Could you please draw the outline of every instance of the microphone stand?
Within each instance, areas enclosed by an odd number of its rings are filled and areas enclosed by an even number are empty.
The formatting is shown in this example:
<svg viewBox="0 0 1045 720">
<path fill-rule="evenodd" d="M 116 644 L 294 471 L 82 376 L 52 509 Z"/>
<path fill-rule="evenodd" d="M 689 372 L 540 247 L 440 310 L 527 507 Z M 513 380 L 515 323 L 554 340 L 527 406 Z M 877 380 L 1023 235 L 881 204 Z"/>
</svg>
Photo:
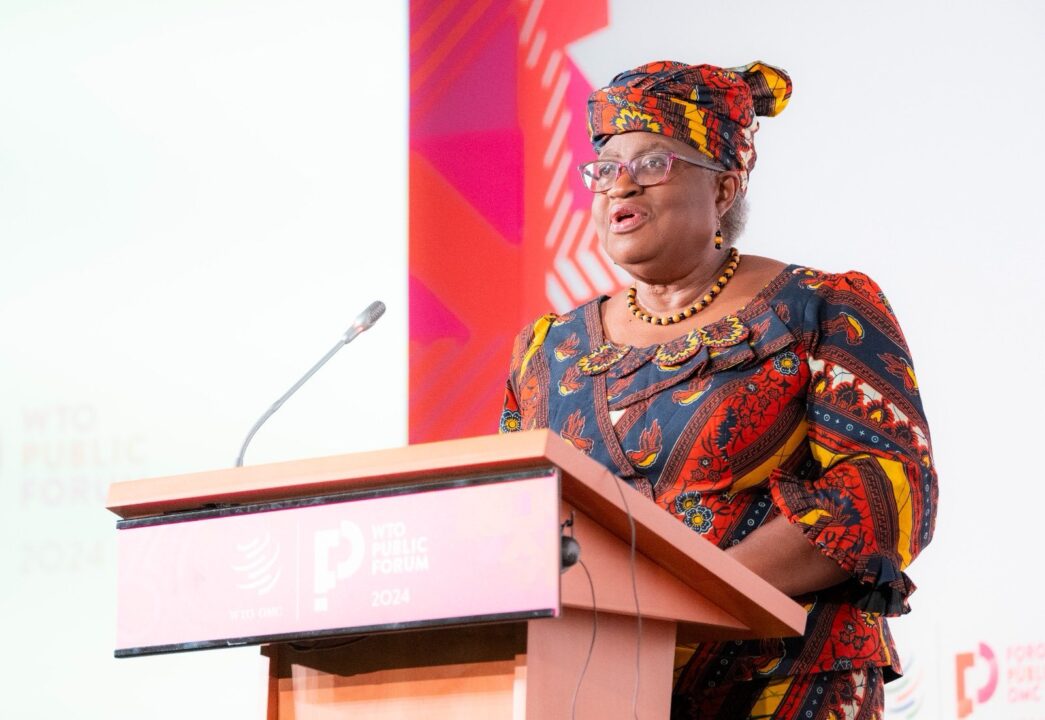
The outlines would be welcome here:
<svg viewBox="0 0 1045 720">
<path fill-rule="evenodd" d="M 236 458 L 235 467 L 241 467 L 246 450 L 253 437 L 263 424 L 301 387 L 328 361 L 345 345 L 352 341 L 362 332 L 370 328 L 385 311 L 385 306 L 381 301 L 376 301 L 359 314 L 351 326 L 340 339 L 316 364 L 270 407 L 258 420 L 247 435 Z"/>
</svg>

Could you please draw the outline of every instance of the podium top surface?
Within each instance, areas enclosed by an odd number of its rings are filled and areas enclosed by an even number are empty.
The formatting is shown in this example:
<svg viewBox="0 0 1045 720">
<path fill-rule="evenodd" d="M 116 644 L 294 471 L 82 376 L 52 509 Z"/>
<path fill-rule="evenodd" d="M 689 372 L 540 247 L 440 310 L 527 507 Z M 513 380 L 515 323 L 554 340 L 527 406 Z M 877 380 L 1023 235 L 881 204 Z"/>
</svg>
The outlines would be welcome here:
<svg viewBox="0 0 1045 720">
<path fill-rule="evenodd" d="M 412 445 L 404 447 L 256 465 L 113 483 L 109 489 L 106 507 L 121 518 L 126 519 L 225 505 L 244 504 L 340 493 L 407 483 L 427 484 L 484 473 L 507 472 L 537 467 L 557 466 L 570 475 L 606 472 L 599 464 L 571 448 L 553 433 L 542 431 L 496 435 Z"/>
</svg>

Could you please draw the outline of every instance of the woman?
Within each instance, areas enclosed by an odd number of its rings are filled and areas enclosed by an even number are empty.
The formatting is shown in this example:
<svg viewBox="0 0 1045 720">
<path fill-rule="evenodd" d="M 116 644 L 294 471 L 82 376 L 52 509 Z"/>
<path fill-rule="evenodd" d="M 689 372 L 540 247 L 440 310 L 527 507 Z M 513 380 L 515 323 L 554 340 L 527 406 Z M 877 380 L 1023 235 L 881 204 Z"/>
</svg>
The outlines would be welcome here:
<svg viewBox="0 0 1045 720">
<path fill-rule="evenodd" d="M 593 194 L 592 217 L 608 256 L 635 279 L 631 289 L 560 315 L 543 316 L 521 333 L 515 345 L 502 422 L 502 431 L 547 427 L 612 470 L 646 496 L 808 609 L 805 637 L 697 646 L 680 650 L 672 717 L 879 718 L 883 707 L 883 682 L 901 672 L 884 616 L 904 614 L 913 585 L 902 571 L 932 537 L 937 486 L 918 387 L 903 335 L 880 288 L 861 272 L 830 274 L 765 258 L 739 255 L 733 245 L 743 226 L 744 195 L 754 162 L 755 115 L 774 116 L 787 105 L 792 86 L 786 72 L 758 62 L 738 70 L 658 61 L 624 73 L 589 98 L 589 133 L 598 158 L 580 167 L 584 181 Z"/>
</svg>

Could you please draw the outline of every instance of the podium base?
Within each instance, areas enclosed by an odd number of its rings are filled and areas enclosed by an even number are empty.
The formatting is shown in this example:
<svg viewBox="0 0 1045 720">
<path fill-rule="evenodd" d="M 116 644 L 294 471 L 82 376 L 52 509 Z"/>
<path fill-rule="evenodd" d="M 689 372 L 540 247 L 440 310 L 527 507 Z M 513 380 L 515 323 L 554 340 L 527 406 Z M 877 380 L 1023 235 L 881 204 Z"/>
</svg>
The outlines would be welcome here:
<svg viewBox="0 0 1045 720">
<path fill-rule="evenodd" d="M 560 618 L 515 623 L 342 638 L 322 642 L 265 646 L 262 652 L 270 658 L 268 720 L 331 720 L 345 717 L 390 720 L 481 718 L 493 720 L 569 720 L 574 693 L 578 691 L 576 719 L 631 718 L 636 668 L 636 623 L 633 617 L 600 612 L 594 651 L 579 691 L 576 687 L 591 643 L 592 612 L 567 608 Z M 644 718 L 668 717 L 676 623 L 646 619 L 642 626 L 638 716 Z"/>
</svg>

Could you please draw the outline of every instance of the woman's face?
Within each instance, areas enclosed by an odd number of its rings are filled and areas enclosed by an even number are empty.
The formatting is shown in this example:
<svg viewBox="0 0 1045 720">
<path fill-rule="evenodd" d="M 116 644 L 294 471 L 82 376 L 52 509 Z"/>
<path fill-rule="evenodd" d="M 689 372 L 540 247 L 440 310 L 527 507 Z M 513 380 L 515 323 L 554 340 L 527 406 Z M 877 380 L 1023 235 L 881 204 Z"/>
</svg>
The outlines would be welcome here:
<svg viewBox="0 0 1045 720">
<path fill-rule="evenodd" d="M 596 193 L 593 198 L 592 212 L 598 236 L 610 258 L 637 279 L 649 283 L 668 284 L 686 277 L 697 267 L 708 263 L 717 268 L 725 254 L 714 249 L 714 236 L 720 216 L 732 202 L 735 192 L 728 187 L 730 183 L 721 181 L 718 173 L 676 160 L 666 181 L 656 186 L 643 187 L 636 184 L 626 169 L 622 171 L 614 186 L 604 193 Z M 699 151 L 678 140 L 647 132 L 632 132 L 612 136 L 599 154 L 599 159 L 626 162 L 645 153 L 657 151 L 673 152 L 682 157 L 698 159 Z"/>
</svg>

